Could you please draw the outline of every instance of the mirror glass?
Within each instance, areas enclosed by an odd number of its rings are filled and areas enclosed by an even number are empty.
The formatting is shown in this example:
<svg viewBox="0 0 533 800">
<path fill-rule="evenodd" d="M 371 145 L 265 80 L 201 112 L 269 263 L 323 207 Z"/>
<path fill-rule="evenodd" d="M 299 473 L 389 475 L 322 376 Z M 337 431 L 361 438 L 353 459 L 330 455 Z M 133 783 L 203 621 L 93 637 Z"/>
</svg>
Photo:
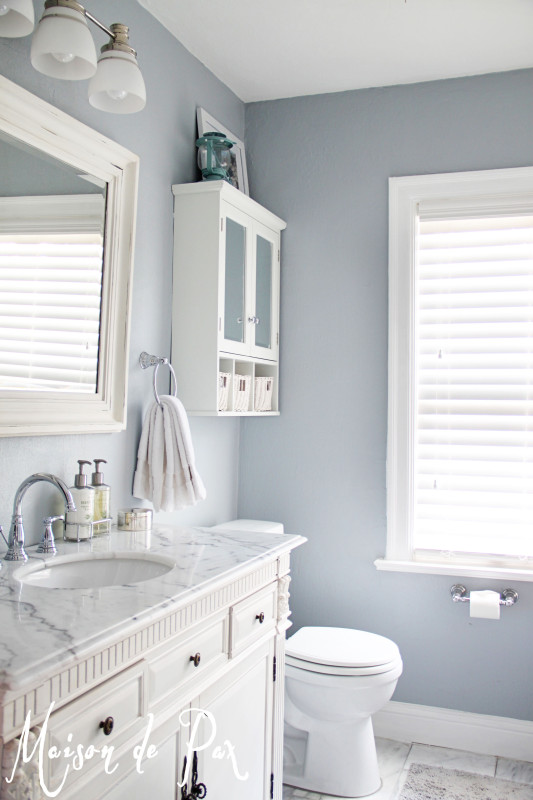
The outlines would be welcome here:
<svg viewBox="0 0 533 800">
<path fill-rule="evenodd" d="M 127 363 L 138 170 L 138 158 L 129 151 L 0 76 L 0 436 L 122 430 L 126 421 Z"/>
<path fill-rule="evenodd" d="M 24 391 L 69 392 L 95 394 L 97 390 L 105 224 L 105 205 L 107 184 L 94 176 L 52 158 L 45 153 L 5 134 L 0 134 L 0 326 L 0 388 Z"/>
</svg>

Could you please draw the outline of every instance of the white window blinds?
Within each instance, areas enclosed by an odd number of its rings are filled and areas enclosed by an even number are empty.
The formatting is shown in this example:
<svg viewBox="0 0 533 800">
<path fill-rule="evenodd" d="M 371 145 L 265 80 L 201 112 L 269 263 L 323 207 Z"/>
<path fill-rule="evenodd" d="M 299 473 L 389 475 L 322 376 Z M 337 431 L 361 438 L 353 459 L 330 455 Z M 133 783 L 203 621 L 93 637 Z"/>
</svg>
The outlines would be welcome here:
<svg viewBox="0 0 533 800">
<path fill-rule="evenodd" d="M 3 199 L 0 217 L 0 386 L 3 390 L 60 391 L 88 394 L 97 392 L 103 253 L 103 200 L 101 196 L 76 196 L 55 198 L 25 198 Z M 30 222 L 28 208 L 33 214 Z"/>
<path fill-rule="evenodd" d="M 437 551 L 519 558 L 533 555 L 533 213 L 494 211 L 443 213 L 419 205 L 415 271 L 414 370 L 413 548 L 416 555 L 421 558 Z"/>
</svg>

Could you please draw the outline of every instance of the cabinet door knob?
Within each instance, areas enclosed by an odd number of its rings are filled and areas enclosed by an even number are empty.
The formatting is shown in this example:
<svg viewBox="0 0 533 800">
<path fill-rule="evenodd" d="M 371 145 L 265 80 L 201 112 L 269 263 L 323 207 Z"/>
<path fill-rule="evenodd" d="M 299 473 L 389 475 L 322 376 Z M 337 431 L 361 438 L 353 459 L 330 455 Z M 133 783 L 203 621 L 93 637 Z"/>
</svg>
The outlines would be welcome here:
<svg viewBox="0 0 533 800">
<path fill-rule="evenodd" d="M 104 735 L 109 736 L 112 731 L 114 727 L 114 721 L 113 717 L 109 716 L 103 721 L 101 721 L 99 727 L 103 729 Z"/>
<path fill-rule="evenodd" d="M 256 615 L 256 619 L 260 621 L 258 622 L 261 624 L 264 622 L 265 616 L 264 612 L 260 612 L 260 614 Z"/>
<path fill-rule="evenodd" d="M 189 660 L 193 662 L 195 667 L 198 667 L 200 663 L 201 657 L 200 653 L 198 652 L 194 655 L 195 656 L 191 655 Z"/>
<path fill-rule="evenodd" d="M 248 321 L 253 324 L 258 325 L 260 321 L 260 319 L 256 316 L 250 316 L 252 317 L 248 317 Z"/>
</svg>

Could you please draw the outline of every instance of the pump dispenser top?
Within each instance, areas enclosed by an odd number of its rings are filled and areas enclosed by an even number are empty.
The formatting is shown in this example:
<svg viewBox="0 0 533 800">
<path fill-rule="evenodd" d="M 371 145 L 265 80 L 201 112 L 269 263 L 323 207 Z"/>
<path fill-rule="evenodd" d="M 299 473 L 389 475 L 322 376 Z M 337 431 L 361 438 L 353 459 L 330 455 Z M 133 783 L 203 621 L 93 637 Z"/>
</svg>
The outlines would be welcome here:
<svg viewBox="0 0 533 800">
<path fill-rule="evenodd" d="M 104 484 L 104 476 L 101 470 L 100 465 L 102 463 L 107 463 L 106 459 L 94 459 L 95 468 L 95 472 L 92 473 L 92 486 L 99 486 Z M 83 462 L 86 463 L 91 463 L 89 462 Z"/>
<path fill-rule="evenodd" d="M 95 491 L 87 482 L 87 475 L 84 474 L 84 466 L 92 463 L 86 460 L 78 460 L 79 470 L 74 479 L 74 485 L 71 489 L 71 493 L 74 499 L 76 506 L 76 511 L 71 511 L 67 512 L 65 520 L 65 539 L 78 541 L 91 538 L 93 534 L 93 529 L 92 525 L 94 516 Z"/>
<path fill-rule="evenodd" d="M 75 488 L 83 488 L 87 487 L 87 476 L 83 473 L 84 465 L 90 465 L 91 463 L 90 461 L 82 460 L 78 460 L 79 468 L 79 472 L 75 476 L 75 482 L 74 484 Z"/>
<path fill-rule="evenodd" d="M 93 534 L 97 535 L 110 533 L 110 487 L 104 483 L 104 476 L 100 469 L 100 465 L 108 462 L 104 459 L 94 459 L 95 470 L 92 474 L 92 486 L 95 494 Z"/>
</svg>

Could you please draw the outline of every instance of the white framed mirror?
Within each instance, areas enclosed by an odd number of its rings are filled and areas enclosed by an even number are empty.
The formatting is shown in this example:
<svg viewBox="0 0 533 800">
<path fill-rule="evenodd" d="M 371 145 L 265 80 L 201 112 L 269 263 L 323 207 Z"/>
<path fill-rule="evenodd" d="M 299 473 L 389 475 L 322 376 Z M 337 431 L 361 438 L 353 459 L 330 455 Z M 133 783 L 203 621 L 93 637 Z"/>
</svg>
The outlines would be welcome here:
<svg viewBox="0 0 533 800">
<path fill-rule="evenodd" d="M 122 430 L 126 427 L 127 373 L 139 157 L 0 75 L 0 436 L 109 432 Z"/>
</svg>

